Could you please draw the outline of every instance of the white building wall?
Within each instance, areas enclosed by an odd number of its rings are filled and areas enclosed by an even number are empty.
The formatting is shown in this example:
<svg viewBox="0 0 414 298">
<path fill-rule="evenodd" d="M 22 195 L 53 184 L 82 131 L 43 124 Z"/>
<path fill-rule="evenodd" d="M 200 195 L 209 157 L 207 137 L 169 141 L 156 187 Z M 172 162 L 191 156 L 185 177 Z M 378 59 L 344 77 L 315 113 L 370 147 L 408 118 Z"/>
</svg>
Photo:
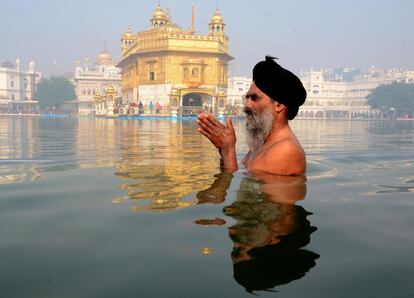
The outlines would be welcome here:
<svg viewBox="0 0 414 298">
<path fill-rule="evenodd" d="M 146 85 L 139 85 L 138 87 L 139 101 L 141 101 L 144 106 L 148 106 L 151 100 L 154 105 L 158 102 L 164 107 L 169 105 L 169 95 L 171 92 L 172 84 L 150 84 Z"/>
<path fill-rule="evenodd" d="M 0 72 L 0 96 L 3 95 L 5 96 L 8 93 L 6 92 L 7 86 L 7 74 L 1 67 Z"/>
<path fill-rule="evenodd" d="M 115 67 L 112 65 L 98 65 L 92 68 L 87 64 L 82 65 L 78 64 L 75 71 L 75 91 L 78 102 L 78 111 L 79 115 L 92 115 L 95 113 L 94 96 L 97 95 L 104 95 L 107 87 L 110 86 L 114 87 L 117 92 L 116 97 L 121 97 L 121 78 L 120 69 Z"/>
<path fill-rule="evenodd" d="M 23 71 L 19 71 L 16 69 L 4 68 L 3 66 L 0 70 L 0 96 L 6 97 L 10 99 L 14 98 L 14 101 L 19 102 L 24 101 L 33 100 L 32 95 L 34 92 L 33 88 L 34 84 L 31 83 L 37 74 Z"/>
<path fill-rule="evenodd" d="M 312 70 L 301 74 L 301 80 L 308 94 L 306 103 L 299 109 L 308 113 L 319 113 L 319 115 L 332 112 L 347 112 L 348 117 L 352 117 L 352 113 L 362 113 L 367 114 L 379 112 L 371 109 L 367 101 L 368 95 L 377 87 L 382 84 L 390 84 L 394 82 L 399 82 L 414 83 L 414 71 L 410 71 L 397 69 L 382 70 L 372 66 L 367 73 L 356 76 L 354 81 L 349 82 L 345 81 L 324 81 L 324 71 L 316 71 Z"/>
<path fill-rule="evenodd" d="M 35 70 L 35 63 L 30 61 L 28 71 L 22 69 L 19 61 L 16 61 L 16 66 L 14 66 L 9 63 L 4 63 L 0 68 L 0 106 L 1 112 L 6 113 L 10 112 L 15 113 L 37 113 L 37 106 L 34 98 L 33 98 L 36 85 L 35 80 L 41 77 L 41 73 L 37 73 Z"/>
<path fill-rule="evenodd" d="M 252 82 L 252 78 L 242 77 L 229 77 L 228 81 L 227 96 L 227 100 L 230 105 L 237 106 L 242 106 L 244 103 L 244 97 L 247 92 L 249 89 Z"/>
</svg>

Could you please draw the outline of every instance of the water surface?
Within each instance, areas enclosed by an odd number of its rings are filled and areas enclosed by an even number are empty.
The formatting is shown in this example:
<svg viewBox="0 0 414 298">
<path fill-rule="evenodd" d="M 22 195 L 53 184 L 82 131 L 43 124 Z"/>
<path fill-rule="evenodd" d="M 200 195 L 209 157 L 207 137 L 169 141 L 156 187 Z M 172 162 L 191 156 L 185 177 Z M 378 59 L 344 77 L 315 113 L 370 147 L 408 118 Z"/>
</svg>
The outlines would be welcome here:
<svg viewBox="0 0 414 298">
<path fill-rule="evenodd" d="M 253 177 L 242 169 L 233 175 L 220 173 L 217 154 L 211 144 L 196 132 L 194 121 L 89 119 L 85 118 L 49 119 L 25 117 L 1 117 L 0 124 L 0 297 L 251 297 L 251 293 L 274 297 L 412 297 L 414 286 L 411 279 L 414 273 L 414 215 L 414 122 L 330 121 L 297 120 L 291 123 L 307 154 L 308 162 L 308 179 L 283 179 L 271 176 Z M 237 131 L 239 159 L 247 150 L 242 120 L 234 122 Z"/>
</svg>

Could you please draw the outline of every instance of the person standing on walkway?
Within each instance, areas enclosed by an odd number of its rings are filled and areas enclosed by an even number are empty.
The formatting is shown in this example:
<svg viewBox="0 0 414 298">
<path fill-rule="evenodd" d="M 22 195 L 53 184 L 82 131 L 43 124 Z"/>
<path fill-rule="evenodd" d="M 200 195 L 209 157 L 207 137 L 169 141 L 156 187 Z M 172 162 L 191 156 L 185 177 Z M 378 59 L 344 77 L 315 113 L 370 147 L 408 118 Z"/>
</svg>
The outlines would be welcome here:
<svg viewBox="0 0 414 298">
<path fill-rule="evenodd" d="M 156 114 L 159 114 L 161 112 L 161 108 L 162 108 L 161 104 L 157 101 L 155 106 Z"/>
</svg>

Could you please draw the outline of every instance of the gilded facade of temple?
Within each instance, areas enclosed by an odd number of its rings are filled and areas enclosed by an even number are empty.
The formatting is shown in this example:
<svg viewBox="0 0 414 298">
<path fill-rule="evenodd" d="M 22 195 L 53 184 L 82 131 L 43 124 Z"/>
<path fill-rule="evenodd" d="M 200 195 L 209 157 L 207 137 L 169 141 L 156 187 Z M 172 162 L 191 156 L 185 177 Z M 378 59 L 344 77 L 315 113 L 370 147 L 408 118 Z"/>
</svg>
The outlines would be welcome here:
<svg viewBox="0 0 414 298">
<path fill-rule="evenodd" d="M 215 11 L 209 24 L 209 31 L 207 35 L 198 35 L 194 30 L 194 6 L 193 8 L 192 27 L 188 30 L 184 30 L 174 23 L 169 15 L 158 5 L 151 18 L 151 28 L 134 34 L 130 28 L 121 36 L 121 61 L 117 64 L 122 70 L 122 93 L 123 101 L 138 103 L 140 100 L 144 106 L 158 103 L 164 107 L 163 111 L 174 112 L 178 111 L 184 114 L 197 108 L 211 109 L 218 112 L 224 109 L 226 102 L 226 93 L 228 81 L 228 62 L 233 58 L 229 55 L 228 38 L 224 30 L 224 20 L 219 11 Z"/>
</svg>

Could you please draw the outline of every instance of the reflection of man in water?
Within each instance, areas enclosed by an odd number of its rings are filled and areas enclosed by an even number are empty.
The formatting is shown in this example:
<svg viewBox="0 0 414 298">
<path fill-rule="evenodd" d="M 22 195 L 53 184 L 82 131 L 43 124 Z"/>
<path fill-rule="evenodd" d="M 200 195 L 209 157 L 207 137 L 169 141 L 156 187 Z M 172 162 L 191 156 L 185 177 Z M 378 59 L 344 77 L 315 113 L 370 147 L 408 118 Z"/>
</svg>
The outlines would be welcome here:
<svg viewBox="0 0 414 298">
<path fill-rule="evenodd" d="M 304 199 L 306 195 L 306 178 L 302 177 L 280 176 L 262 174 L 256 178 L 246 177 L 242 179 L 236 199 L 231 205 L 224 208 L 222 212 L 236 220 L 236 224 L 229 227 L 229 235 L 234 244 L 232 253 L 232 257 L 235 280 L 250 292 L 261 290 L 268 290 L 278 285 L 286 284 L 302 277 L 315 265 L 315 260 L 320 256 L 303 248 L 310 242 L 310 236 L 317 228 L 312 227 L 307 217 L 310 213 L 300 206 L 295 205 L 296 201 Z M 209 200 L 213 203 L 223 202 L 228 188 L 231 182 L 232 174 L 223 173 L 216 176 L 217 178 L 212 187 L 197 194 L 199 203 L 205 203 Z M 197 224 L 208 224 L 223 225 L 226 221 L 217 218 L 213 220 L 197 220 Z"/>
<path fill-rule="evenodd" d="M 286 284 L 302 277 L 315 265 L 315 260 L 320 256 L 303 248 L 310 242 L 310 236 L 317 228 L 312 227 L 307 217 L 310 213 L 306 211 L 303 207 L 288 203 L 287 198 L 276 197 L 276 200 L 282 199 L 284 203 L 278 203 L 272 202 L 276 195 L 281 193 L 277 185 L 280 184 L 286 191 L 292 195 L 291 202 L 298 199 L 304 199 L 306 188 L 303 181 L 279 181 L 268 184 L 267 188 L 271 193 L 258 192 L 253 186 L 258 183 L 251 179 L 245 178 L 242 182 L 235 202 L 229 206 L 224 208 L 224 213 L 236 220 L 236 224 L 229 228 L 229 234 L 234 243 L 232 255 L 234 274 L 235 280 L 249 292 L 270 289 L 278 285 Z M 287 187 L 285 183 L 292 183 Z"/>
<path fill-rule="evenodd" d="M 304 152 L 298 140 L 288 125 L 288 120 L 292 120 L 297 114 L 299 107 L 305 102 L 306 92 L 298 77 L 275 62 L 273 58 L 267 56 L 265 60 L 258 63 L 253 70 L 253 82 L 247 94 L 244 111 L 247 115 L 247 121 L 246 125 L 248 136 L 249 152 L 241 162 L 250 170 L 258 170 L 280 175 L 303 175 L 306 171 L 306 160 Z M 227 125 L 223 124 L 210 114 L 201 113 L 198 118 L 199 132 L 208 138 L 219 150 L 223 169 L 234 171 L 238 168 L 235 149 L 236 137 L 231 120 L 227 119 Z"/>
</svg>

